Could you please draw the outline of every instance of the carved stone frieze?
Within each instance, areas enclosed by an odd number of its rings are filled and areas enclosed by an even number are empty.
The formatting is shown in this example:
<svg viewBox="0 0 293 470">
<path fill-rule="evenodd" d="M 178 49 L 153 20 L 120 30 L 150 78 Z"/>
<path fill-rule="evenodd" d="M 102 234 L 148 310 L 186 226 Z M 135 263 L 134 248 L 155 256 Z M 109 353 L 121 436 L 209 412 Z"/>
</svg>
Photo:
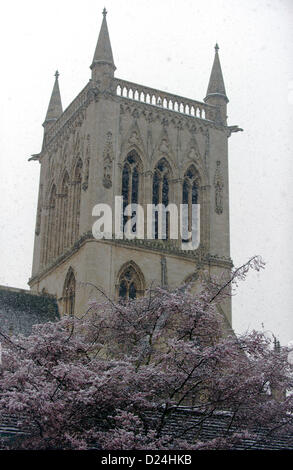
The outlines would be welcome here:
<svg viewBox="0 0 293 470">
<path fill-rule="evenodd" d="M 214 122 L 206 122 L 199 118 L 194 116 L 182 115 L 182 114 L 174 116 L 174 112 L 170 110 L 160 107 L 154 108 L 153 105 L 150 109 L 150 104 L 141 102 L 140 103 L 129 101 L 125 102 L 123 97 L 117 97 L 123 101 L 120 105 L 120 113 L 133 115 L 133 111 L 138 112 L 140 117 L 144 115 L 144 117 L 148 123 L 153 122 L 157 120 L 162 123 L 168 123 L 168 125 L 172 124 L 176 127 L 179 125 L 192 131 L 192 128 L 196 128 L 196 123 L 200 124 L 201 128 L 200 132 L 204 133 L 205 129 L 209 127 L 218 128 L 224 129 L 223 126 L 219 126 Z"/>
<path fill-rule="evenodd" d="M 90 146 L 90 134 L 87 134 L 86 141 L 85 161 L 84 166 L 84 170 L 82 184 L 82 188 L 85 192 L 86 191 L 88 187 L 89 173 L 90 155 L 91 151 Z"/>
<path fill-rule="evenodd" d="M 112 177 L 113 165 L 114 155 L 112 137 L 112 132 L 108 130 L 106 137 L 106 141 L 103 154 L 103 186 L 108 189 L 112 186 Z"/>
<path fill-rule="evenodd" d="M 175 155 L 166 127 L 163 127 L 162 131 L 158 139 L 153 152 L 152 155 L 152 160 L 155 161 L 163 157 L 167 158 L 167 159 L 172 161 L 174 165 L 175 159 Z"/>
<path fill-rule="evenodd" d="M 120 154 L 120 159 L 124 159 L 127 154 L 130 150 L 134 149 L 139 152 L 142 158 L 146 155 L 146 152 L 144 143 L 142 135 L 140 129 L 138 125 L 137 119 L 134 119 L 127 133 L 124 137 L 122 142 Z"/>
<path fill-rule="evenodd" d="M 218 214 L 222 214 L 223 210 L 223 194 L 224 182 L 221 169 L 221 162 L 217 160 L 216 165 L 217 165 L 214 178 L 215 198 L 215 212 Z"/>
</svg>

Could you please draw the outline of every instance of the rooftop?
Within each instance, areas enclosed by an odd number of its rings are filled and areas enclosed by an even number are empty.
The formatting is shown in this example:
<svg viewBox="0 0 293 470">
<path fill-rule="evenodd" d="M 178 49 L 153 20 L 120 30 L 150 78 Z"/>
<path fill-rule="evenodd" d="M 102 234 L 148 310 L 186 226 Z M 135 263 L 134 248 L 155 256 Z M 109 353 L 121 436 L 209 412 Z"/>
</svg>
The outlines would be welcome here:
<svg viewBox="0 0 293 470">
<path fill-rule="evenodd" d="M 0 286 L 0 330 L 6 334 L 11 335 L 21 334 L 28 335 L 31 333 L 33 325 L 43 323 L 50 321 L 54 321 L 59 318 L 58 308 L 56 299 L 53 297 L 45 294 L 43 295 L 37 294 L 27 290 L 4 286 Z"/>
</svg>

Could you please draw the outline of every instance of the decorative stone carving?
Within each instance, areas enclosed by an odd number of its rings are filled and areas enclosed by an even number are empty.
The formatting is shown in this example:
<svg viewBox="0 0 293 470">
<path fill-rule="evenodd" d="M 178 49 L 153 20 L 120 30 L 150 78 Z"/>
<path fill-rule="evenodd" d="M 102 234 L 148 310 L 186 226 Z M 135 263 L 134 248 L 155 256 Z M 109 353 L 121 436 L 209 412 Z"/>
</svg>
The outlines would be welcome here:
<svg viewBox="0 0 293 470">
<path fill-rule="evenodd" d="M 146 155 L 145 147 L 139 127 L 136 118 L 132 123 L 128 131 L 123 140 L 121 147 L 120 155 L 120 159 L 124 159 L 126 154 L 133 149 L 137 151 L 142 158 Z"/>
<path fill-rule="evenodd" d="M 174 111 L 163 108 L 158 107 L 149 111 L 150 104 L 141 102 L 140 104 L 135 103 L 135 105 L 130 102 L 126 105 L 122 104 L 120 106 L 120 112 L 124 114 L 130 114 L 132 117 L 135 110 L 139 112 L 140 116 L 144 116 L 148 123 L 158 121 L 162 123 L 167 121 L 169 125 L 173 124 L 176 128 L 179 122 L 180 122 L 183 128 L 191 129 L 196 127 L 194 123 L 196 120 L 201 121 L 202 127 L 204 129 L 207 127 L 205 123 L 202 122 L 202 120 L 194 116 L 182 115 L 181 114 L 179 118 Z M 210 122 L 208 127 L 217 127 L 214 122 Z"/>
<path fill-rule="evenodd" d="M 128 141 L 130 144 L 139 145 L 139 140 L 138 135 L 136 130 L 133 130 L 130 137 L 129 137 Z"/>
<path fill-rule="evenodd" d="M 220 166 L 221 163 L 222 162 L 218 161 L 216 162 L 217 166 L 215 173 L 214 181 L 215 193 L 215 212 L 220 215 L 223 211 L 223 193 L 224 183 L 222 174 Z"/>
<path fill-rule="evenodd" d="M 90 102 L 92 101 L 96 101 L 97 102 L 99 98 L 99 92 L 98 88 L 94 87 L 92 87 L 88 89 L 87 93 L 87 97 Z"/>
<path fill-rule="evenodd" d="M 209 129 L 207 128 L 204 133 L 205 137 L 205 156 L 204 156 L 206 164 L 208 164 L 209 160 L 210 150 L 210 138 Z"/>
<path fill-rule="evenodd" d="M 176 167 L 176 155 L 171 144 L 168 133 L 166 128 L 164 127 L 161 132 L 154 149 L 152 154 L 151 159 L 156 162 L 160 159 L 164 157 L 169 163 L 172 162 L 173 166 Z"/>
<path fill-rule="evenodd" d="M 152 112 L 148 113 L 146 113 L 146 119 L 149 124 L 150 124 L 154 121 L 154 117 Z"/>
<path fill-rule="evenodd" d="M 140 118 L 139 117 L 139 111 L 135 108 L 132 113 L 132 116 L 136 119 Z"/>
<path fill-rule="evenodd" d="M 192 160 L 196 160 L 198 158 L 198 154 L 195 148 L 193 147 L 192 146 L 188 154 L 188 159 Z"/>
<path fill-rule="evenodd" d="M 110 130 L 107 134 L 106 138 L 106 142 L 103 154 L 103 172 L 104 170 L 103 179 L 103 186 L 108 189 L 112 186 L 112 176 L 113 162 L 114 156 L 112 140 L 112 133 Z"/>
<path fill-rule="evenodd" d="M 193 134 L 187 147 L 186 155 L 186 159 L 189 161 L 198 162 L 201 158 L 201 157 L 197 141 L 194 134 Z"/>
<path fill-rule="evenodd" d="M 116 94 L 116 88 L 115 83 L 111 74 L 106 74 L 104 73 L 99 82 L 99 86 L 98 87 L 106 99 L 113 95 L 114 94 Z"/>
<path fill-rule="evenodd" d="M 169 123 L 168 119 L 165 117 L 164 116 L 161 122 L 161 123 L 164 128 L 168 127 Z"/>
<path fill-rule="evenodd" d="M 194 135 L 195 134 L 197 129 L 195 125 L 193 123 L 190 127 L 190 129 L 189 129 L 192 135 Z"/>
<path fill-rule="evenodd" d="M 89 171 L 89 158 L 86 158 L 85 164 L 84 177 L 82 184 L 82 188 L 85 192 L 86 191 L 88 187 Z"/>
<path fill-rule="evenodd" d="M 166 138 L 162 139 L 159 149 L 160 151 L 163 155 L 167 155 L 169 152 L 169 147 L 168 142 Z"/>
<path fill-rule="evenodd" d="M 75 136 L 73 143 L 73 154 L 76 155 L 81 151 L 81 142 L 80 133 L 76 131 Z"/>
<path fill-rule="evenodd" d="M 167 287 L 168 284 L 167 279 L 167 263 L 166 258 L 165 256 L 161 256 L 161 286 L 163 287 Z"/>
<path fill-rule="evenodd" d="M 86 152 L 85 159 L 84 172 L 83 177 L 82 188 L 85 192 L 86 191 L 88 187 L 89 173 L 90 154 L 90 136 L 88 133 L 86 140 L 87 138 Z"/>
</svg>

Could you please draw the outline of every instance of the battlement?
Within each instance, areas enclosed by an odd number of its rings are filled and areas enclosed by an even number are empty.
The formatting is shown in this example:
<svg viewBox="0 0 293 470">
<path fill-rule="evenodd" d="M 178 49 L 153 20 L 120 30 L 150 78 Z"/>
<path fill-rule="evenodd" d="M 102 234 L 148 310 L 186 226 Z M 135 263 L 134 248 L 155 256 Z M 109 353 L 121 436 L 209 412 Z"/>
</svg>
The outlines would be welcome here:
<svg viewBox="0 0 293 470">
<path fill-rule="evenodd" d="M 202 119 L 214 120 L 216 109 L 216 107 L 202 102 L 183 97 L 160 90 L 155 89 L 117 78 L 115 78 L 115 88 L 118 96 L 162 108 L 179 113 Z"/>
<path fill-rule="evenodd" d="M 217 107 L 198 101 L 172 94 L 167 92 L 117 78 L 114 78 L 113 94 L 127 100 L 140 102 L 141 103 L 181 114 L 188 117 L 211 121 L 215 121 Z M 94 82 L 90 81 L 65 110 L 62 114 L 51 126 L 47 131 L 46 142 L 49 143 L 59 132 L 63 127 L 76 117 L 77 114 L 88 105 L 91 100 L 91 91 L 96 91 Z"/>
</svg>

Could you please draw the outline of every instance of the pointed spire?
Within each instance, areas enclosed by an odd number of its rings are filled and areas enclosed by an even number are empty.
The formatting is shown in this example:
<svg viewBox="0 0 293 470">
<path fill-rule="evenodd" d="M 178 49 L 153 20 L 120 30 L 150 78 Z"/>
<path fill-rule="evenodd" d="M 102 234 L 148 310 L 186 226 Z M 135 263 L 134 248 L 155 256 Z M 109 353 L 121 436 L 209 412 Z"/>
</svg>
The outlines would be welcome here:
<svg viewBox="0 0 293 470">
<path fill-rule="evenodd" d="M 100 64 L 107 64 L 111 66 L 115 70 L 116 68 L 114 64 L 113 56 L 112 51 L 109 34 L 108 30 L 106 17 L 107 11 L 104 7 L 102 14 L 103 14 L 103 18 L 101 27 L 94 55 L 92 64 L 91 65 L 91 69 L 93 69 L 95 65 Z"/>
<path fill-rule="evenodd" d="M 59 75 L 60 75 L 58 71 L 56 71 L 55 76 L 55 81 L 48 108 L 45 120 L 43 125 L 44 127 L 49 123 L 55 121 L 60 117 L 63 112 L 61 98 L 58 79 Z"/>
<path fill-rule="evenodd" d="M 220 63 L 219 55 L 218 50 L 219 52 L 219 47 L 217 43 L 216 42 L 215 49 L 215 55 L 209 82 L 207 93 L 205 100 L 205 102 L 208 97 L 214 96 L 223 97 L 226 101 L 227 102 L 229 101 L 227 97 L 224 82 L 223 76 Z"/>
</svg>

